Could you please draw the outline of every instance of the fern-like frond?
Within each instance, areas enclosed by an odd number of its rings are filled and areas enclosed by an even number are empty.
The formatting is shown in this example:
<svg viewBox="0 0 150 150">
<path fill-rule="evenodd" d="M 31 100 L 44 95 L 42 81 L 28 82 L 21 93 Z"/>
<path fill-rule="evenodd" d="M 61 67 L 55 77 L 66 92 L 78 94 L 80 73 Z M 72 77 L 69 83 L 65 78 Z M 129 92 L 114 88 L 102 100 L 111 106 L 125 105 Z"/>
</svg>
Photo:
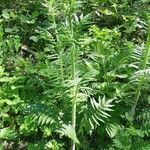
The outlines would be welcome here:
<svg viewBox="0 0 150 150">
<path fill-rule="evenodd" d="M 150 110 L 147 108 L 143 109 L 142 110 L 138 116 L 137 117 L 137 118 L 141 125 L 140 124 L 141 128 L 141 129 L 144 135 L 145 136 L 149 137 L 150 135 Z"/>
<path fill-rule="evenodd" d="M 62 125 L 62 126 L 61 130 L 58 130 L 58 132 L 62 135 L 69 136 L 67 137 L 71 138 L 74 142 L 79 144 L 79 140 L 77 138 L 75 130 L 70 124 L 68 125 L 64 125 L 66 124 Z"/>
<path fill-rule="evenodd" d="M 60 117 L 61 115 L 59 114 L 59 110 L 55 109 L 51 107 L 51 109 L 47 109 L 49 108 L 48 106 L 41 103 L 37 103 L 30 105 L 28 109 L 26 109 L 26 113 L 30 114 L 35 122 L 40 126 L 45 125 L 55 124 L 55 125 L 59 123 L 60 121 Z"/>
<path fill-rule="evenodd" d="M 133 145 L 131 149 L 132 149 L 135 150 L 133 149 L 138 150 L 149 150 L 150 148 L 150 142 L 148 141 L 141 141 L 143 142 L 138 142 L 134 144 Z"/>
<path fill-rule="evenodd" d="M 131 83 L 138 83 L 142 81 L 144 82 L 145 81 L 150 81 L 150 69 L 148 68 L 149 69 L 145 69 L 137 71 L 132 75 L 130 79 Z"/>
<path fill-rule="evenodd" d="M 131 58 L 132 60 L 132 64 L 134 64 L 134 67 L 135 65 L 138 70 L 140 67 L 143 54 L 144 45 L 140 45 L 140 46 L 137 45 L 132 54 Z"/>
<path fill-rule="evenodd" d="M 97 101 L 93 98 L 90 99 L 90 109 L 86 111 L 89 111 L 89 122 L 92 127 L 94 126 L 94 124 L 100 125 L 100 122 L 103 122 L 104 123 L 111 115 L 108 113 L 114 110 L 112 108 L 114 105 L 112 103 L 114 99 L 105 100 L 107 99 L 104 96 L 103 98 L 99 97 Z"/>
</svg>

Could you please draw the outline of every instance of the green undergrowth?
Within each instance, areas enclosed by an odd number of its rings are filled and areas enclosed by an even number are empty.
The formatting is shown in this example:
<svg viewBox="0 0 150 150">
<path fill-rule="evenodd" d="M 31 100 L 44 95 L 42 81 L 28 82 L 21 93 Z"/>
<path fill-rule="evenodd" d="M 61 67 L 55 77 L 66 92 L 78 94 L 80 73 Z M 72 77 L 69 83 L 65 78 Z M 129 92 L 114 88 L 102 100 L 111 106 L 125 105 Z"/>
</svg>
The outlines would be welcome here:
<svg viewBox="0 0 150 150">
<path fill-rule="evenodd" d="M 0 5 L 0 150 L 20 150 L 24 149 L 31 150 L 76 150 L 150 150 L 150 144 L 150 86 L 150 9 L 148 0 L 43 0 L 1 0 Z"/>
</svg>

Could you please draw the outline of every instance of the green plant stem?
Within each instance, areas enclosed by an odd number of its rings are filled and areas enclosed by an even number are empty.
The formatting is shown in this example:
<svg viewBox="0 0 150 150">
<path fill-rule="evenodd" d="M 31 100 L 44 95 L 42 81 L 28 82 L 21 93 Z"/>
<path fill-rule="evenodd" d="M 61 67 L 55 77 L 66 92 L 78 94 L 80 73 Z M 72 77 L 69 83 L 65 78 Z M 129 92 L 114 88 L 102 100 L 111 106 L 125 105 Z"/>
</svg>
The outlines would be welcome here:
<svg viewBox="0 0 150 150">
<path fill-rule="evenodd" d="M 74 47 L 72 47 L 71 52 L 71 77 L 73 81 L 75 78 L 75 51 Z"/>
<path fill-rule="evenodd" d="M 76 128 L 76 114 L 77 100 L 77 94 L 78 86 L 76 87 L 74 87 L 74 95 L 72 103 L 72 126 L 75 130 Z M 74 141 L 72 141 L 72 143 L 71 150 L 75 150 L 75 148 L 76 146 Z"/>
<path fill-rule="evenodd" d="M 77 89 L 79 89 L 75 86 L 73 87 L 72 96 L 73 94 L 72 103 L 72 126 L 74 129 L 75 131 L 76 129 L 76 115 L 77 99 Z M 76 65 L 75 67 L 76 62 L 75 55 L 75 44 L 72 44 L 71 49 L 71 79 L 74 80 L 75 78 L 75 69 Z M 70 7 L 69 18 L 69 22 L 71 34 L 71 40 L 73 39 L 74 35 L 72 21 L 72 14 L 71 10 L 72 11 L 71 9 L 73 5 L 74 1 L 72 0 L 70 0 Z M 74 141 L 72 139 L 71 150 L 75 150 L 76 149 L 76 145 Z"/>
<path fill-rule="evenodd" d="M 60 46 L 60 42 L 58 34 L 56 21 L 55 16 L 56 15 L 52 14 L 53 22 L 55 29 L 56 40 L 58 45 L 57 49 L 58 47 L 58 50 L 59 55 L 58 53 L 59 57 L 60 73 L 60 77 L 62 82 L 64 81 L 64 76 L 63 63 L 63 59 L 62 54 L 63 54 L 61 50 L 59 49 L 61 49 Z"/>
<path fill-rule="evenodd" d="M 73 89 L 74 89 L 72 95 L 73 93 L 72 107 L 72 124 L 73 128 L 75 128 L 76 122 L 76 95 L 75 97 L 76 93 L 75 95 L 76 91 L 75 93 L 76 90 L 74 86 Z M 71 69 L 72 67 L 71 72 L 71 76 L 73 77 L 71 77 L 73 81 L 75 78 L 75 54 L 74 50 L 75 52 L 74 46 L 71 50 Z"/>
<path fill-rule="evenodd" d="M 146 63 L 147 65 L 149 55 L 150 47 L 150 32 L 149 30 L 148 38 L 147 38 L 146 51 L 144 55 L 144 59 L 143 62 L 141 69 L 145 69 L 146 67 Z"/>
<path fill-rule="evenodd" d="M 146 63 L 147 65 L 150 50 L 150 28 L 149 26 L 149 31 L 147 41 L 144 55 L 143 62 L 141 65 L 141 68 L 139 69 L 144 70 L 146 67 Z M 137 88 L 135 98 L 135 103 L 132 108 L 132 112 L 130 113 L 132 113 L 132 117 L 134 117 L 135 113 L 135 110 L 139 99 L 142 87 L 142 86 L 141 82 L 140 82 Z"/>
<path fill-rule="evenodd" d="M 129 1 L 131 2 L 129 2 L 131 7 L 133 7 L 133 3 L 132 0 Z"/>
<path fill-rule="evenodd" d="M 63 58 L 62 53 L 61 51 L 59 54 L 59 60 L 60 66 L 61 76 L 61 80 L 64 81 L 64 74 L 63 64 L 63 60 L 62 56 Z"/>
<path fill-rule="evenodd" d="M 73 87 L 74 90 L 73 91 L 72 96 L 73 94 L 72 105 L 72 126 L 75 130 L 76 124 L 76 87 Z M 71 77 L 73 81 L 75 78 L 75 46 L 74 43 L 71 49 Z M 75 143 L 76 142 L 72 141 L 72 147 L 71 145 L 72 148 L 70 149 L 75 150 Z M 72 36 L 73 34 L 73 29 L 72 31 Z"/>
</svg>

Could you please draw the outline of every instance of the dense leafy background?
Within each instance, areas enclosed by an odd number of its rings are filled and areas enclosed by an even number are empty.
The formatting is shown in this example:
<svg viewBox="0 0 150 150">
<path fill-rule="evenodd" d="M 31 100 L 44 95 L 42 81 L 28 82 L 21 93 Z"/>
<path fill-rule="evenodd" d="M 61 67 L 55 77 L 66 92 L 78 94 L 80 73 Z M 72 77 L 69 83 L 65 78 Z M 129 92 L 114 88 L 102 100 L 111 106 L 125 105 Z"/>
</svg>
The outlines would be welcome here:
<svg viewBox="0 0 150 150">
<path fill-rule="evenodd" d="M 149 60 L 150 30 L 150 13 L 149 0 L 80 0 L 82 1 L 73 0 L 1 0 L 0 5 L 0 108 L 0 149 L 12 149 L 45 150 L 43 149 L 58 150 L 69 149 L 71 145 L 71 138 L 76 144 L 76 149 L 91 150 L 150 150 L 150 144 L 150 66 Z M 72 99 L 76 99 L 77 108 L 76 121 L 76 132 L 71 125 Z M 74 79 L 72 79 L 72 60 L 74 61 L 75 67 L 75 72 Z M 74 51 L 74 59 L 71 57 Z"/>
</svg>

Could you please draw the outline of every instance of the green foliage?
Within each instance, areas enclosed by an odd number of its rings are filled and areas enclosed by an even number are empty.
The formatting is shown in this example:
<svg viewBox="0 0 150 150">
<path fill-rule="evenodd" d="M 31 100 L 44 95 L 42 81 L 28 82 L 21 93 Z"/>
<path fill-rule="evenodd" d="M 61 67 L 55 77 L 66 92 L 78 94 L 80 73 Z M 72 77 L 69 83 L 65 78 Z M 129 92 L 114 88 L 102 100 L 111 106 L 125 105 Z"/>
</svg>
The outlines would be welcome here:
<svg viewBox="0 0 150 150">
<path fill-rule="evenodd" d="M 65 135 L 72 139 L 74 142 L 79 144 L 79 141 L 76 136 L 75 129 L 70 125 L 66 126 L 68 125 L 63 125 L 63 127 L 61 131 L 58 131 L 63 135 Z"/>
<path fill-rule="evenodd" d="M 150 150 L 149 140 L 150 132 L 150 114 L 149 110 L 150 100 L 150 47 L 150 9 L 148 0 L 88 0 L 84 1 L 72 0 L 23 0 L 1 0 L 0 7 L 0 111 L 0 149 L 29 149 L 46 149 L 59 150 L 68 149 L 72 146 L 72 150 L 79 149 L 91 150 L 106 149 L 111 150 L 115 149 L 126 150 Z"/>
</svg>

